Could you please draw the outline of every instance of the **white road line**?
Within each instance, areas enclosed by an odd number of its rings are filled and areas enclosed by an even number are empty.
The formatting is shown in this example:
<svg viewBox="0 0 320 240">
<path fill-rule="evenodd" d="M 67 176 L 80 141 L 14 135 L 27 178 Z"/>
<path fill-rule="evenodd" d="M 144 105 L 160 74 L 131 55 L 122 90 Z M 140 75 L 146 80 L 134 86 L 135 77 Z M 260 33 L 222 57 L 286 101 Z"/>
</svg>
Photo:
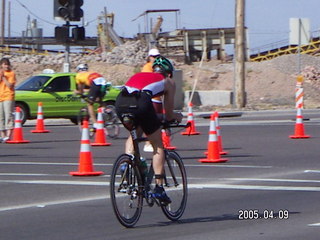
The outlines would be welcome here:
<svg viewBox="0 0 320 240">
<path fill-rule="evenodd" d="M 213 167 L 232 168 L 272 168 L 272 166 L 266 166 L 246 165 L 220 165 L 200 164 L 185 164 L 186 167 Z M 0 165 L 59 165 L 64 166 L 62 165 L 67 165 L 74 166 L 79 164 L 77 163 L 63 163 L 45 162 L 0 162 Z M 95 166 L 111 166 L 114 164 L 112 163 L 94 163 Z"/>
<path fill-rule="evenodd" d="M 303 172 L 308 173 L 320 173 L 320 170 L 306 170 Z"/>
<path fill-rule="evenodd" d="M 188 184 L 188 189 L 204 189 L 208 188 L 215 189 L 224 189 L 247 190 L 259 190 L 282 191 L 320 191 L 320 187 L 301 187 L 279 186 L 245 185 L 223 184 L 204 184 Z M 16 205 L 4 207 L 0 208 L 0 212 L 3 211 L 22 209 L 34 207 L 43 207 L 52 205 L 65 204 L 75 203 L 85 201 L 90 201 L 106 199 L 110 197 L 107 195 L 100 195 L 92 197 L 85 197 L 81 198 L 60 200 L 58 201 L 40 202 L 31 204 L 21 205 Z M 10 183 L 25 184 L 39 184 L 72 185 L 85 185 L 104 186 L 108 186 L 109 184 L 108 182 L 86 181 L 51 181 L 47 180 L 43 181 L 39 181 L 5 180 L 1 180 L 0 182 Z M 312 225 L 316 226 L 315 224 Z"/>
<path fill-rule="evenodd" d="M 68 204 L 81 202 L 88 201 L 100 200 L 104 199 L 108 199 L 110 197 L 107 195 L 97 195 L 99 196 L 88 197 L 72 199 L 67 199 L 58 201 L 54 201 L 42 202 L 30 204 L 9 206 L 0 208 L 0 212 L 5 211 L 15 210 L 22 209 L 37 207 L 43 207 L 55 205 Z"/>
<path fill-rule="evenodd" d="M 106 180 L 106 182 L 90 181 L 71 181 L 53 180 L 0 180 L 0 183 L 6 183 L 25 184 L 41 184 L 60 185 L 83 185 L 100 186 L 109 186 L 109 184 Z"/>
<path fill-rule="evenodd" d="M 281 191 L 316 191 L 316 192 L 320 191 L 320 187 L 305 187 L 277 186 L 272 186 L 252 185 L 247 185 L 219 184 L 188 184 L 188 188 L 203 189 L 207 188 L 218 189 L 227 189 L 246 190 L 262 190 Z"/>
<path fill-rule="evenodd" d="M 252 185 L 229 184 L 228 183 L 220 184 L 219 183 L 215 184 L 201 183 L 197 184 L 193 183 L 194 184 L 188 184 L 188 188 L 203 189 L 207 188 L 216 189 L 233 189 L 256 190 L 291 191 L 320 191 L 320 187 L 310 187 L 306 186 L 306 187 L 300 186 L 302 187 L 290 186 L 274 186 Z M 41 184 L 64 185 L 82 185 L 103 186 L 109 186 L 109 181 L 104 182 L 92 181 L 71 181 L 49 180 L 0 180 L 0 183 L 5 183 L 28 184 Z"/>
<path fill-rule="evenodd" d="M 218 180 L 223 180 L 240 181 L 256 181 L 273 182 L 288 182 L 305 183 L 319 183 L 320 181 L 320 180 L 313 180 L 295 179 L 273 179 L 263 178 L 265 179 L 259 178 L 223 178 Z"/>
<path fill-rule="evenodd" d="M 0 162 L 1 165 L 78 165 L 78 163 L 62 163 L 46 162 Z"/>
<path fill-rule="evenodd" d="M 46 174 L 41 174 L 25 173 L 0 173 L 0 176 L 62 176 L 64 175 L 60 175 Z"/>
<path fill-rule="evenodd" d="M 314 227 L 312 226 L 320 227 L 320 223 L 314 223 L 312 224 L 308 224 L 308 226 Z"/>
<path fill-rule="evenodd" d="M 192 164 L 184 164 L 185 167 L 205 167 L 205 168 L 209 167 L 213 167 L 230 168 L 272 168 L 272 166 L 265 166 L 249 165 L 217 165 L 213 164 L 215 165 L 205 164 L 200 165 Z"/>
</svg>

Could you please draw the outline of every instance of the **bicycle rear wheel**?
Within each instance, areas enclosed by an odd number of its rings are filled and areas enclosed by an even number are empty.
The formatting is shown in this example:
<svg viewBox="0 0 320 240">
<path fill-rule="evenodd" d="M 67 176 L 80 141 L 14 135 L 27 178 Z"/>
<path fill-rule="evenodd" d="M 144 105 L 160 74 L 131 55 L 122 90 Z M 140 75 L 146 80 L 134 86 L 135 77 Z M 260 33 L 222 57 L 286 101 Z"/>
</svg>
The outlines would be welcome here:
<svg viewBox="0 0 320 240">
<path fill-rule="evenodd" d="M 160 206 L 163 212 L 167 218 L 173 221 L 177 221 L 183 214 L 186 207 L 187 199 L 187 181 L 185 168 L 181 158 L 176 152 L 172 151 L 167 151 L 166 154 L 165 171 L 164 188 L 167 194 L 170 198 L 172 202 L 166 206 Z"/>
<path fill-rule="evenodd" d="M 126 154 L 122 154 L 124 155 L 119 156 L 113 166 L 110 182 L 110 192 L 111 200 L 114 212 L 117 218 L 122 225 L 126 227 L 132 227 L 136 224 L 139 219 L 141 215 L 143 203 L 143 191 L 142 180 L 138 168 L 133 166 L 132 157 Z"/>
<path fill-rule="evenodd" d="M 79 128 L 80 132 L 82 132 L 82 128 L 83 122 L 84 120 L 88 120 L 89 124 L 89 137 L 92 138 L 93 138 L 94 134 L 95 134 L 95 130 L 92 125 L 92 123 L 90 119 L 90 114 L 89 116 L 88 108 L 86 107 L 82 107 L 79 112 L 77 118 L 77 124 Z"/>
<path fill-rule="evenodd" d="M 106 131 L 107 136 L 111 138 L 117 138 L 120 132 L 119 120 L 117 116 L 115 111 L 115 107 L 112 105 L 108 105 L 104 107 L 103 115 L 104 123 Z"/>
</svg>

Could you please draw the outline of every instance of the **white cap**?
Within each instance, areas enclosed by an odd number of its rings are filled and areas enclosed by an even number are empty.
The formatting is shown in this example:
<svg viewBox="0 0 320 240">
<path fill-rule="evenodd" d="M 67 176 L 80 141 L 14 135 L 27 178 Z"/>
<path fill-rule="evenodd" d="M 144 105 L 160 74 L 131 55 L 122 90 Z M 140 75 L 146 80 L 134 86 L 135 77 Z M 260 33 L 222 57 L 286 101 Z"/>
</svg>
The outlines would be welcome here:
<svg viewBox="0 0 320 240">
<path fill-rule="evenodd" d="M 158 49 L 150 49 L 148 55 L 149 56 L 156 56 L 160 55 L 160 53 Z"/>
</svg>

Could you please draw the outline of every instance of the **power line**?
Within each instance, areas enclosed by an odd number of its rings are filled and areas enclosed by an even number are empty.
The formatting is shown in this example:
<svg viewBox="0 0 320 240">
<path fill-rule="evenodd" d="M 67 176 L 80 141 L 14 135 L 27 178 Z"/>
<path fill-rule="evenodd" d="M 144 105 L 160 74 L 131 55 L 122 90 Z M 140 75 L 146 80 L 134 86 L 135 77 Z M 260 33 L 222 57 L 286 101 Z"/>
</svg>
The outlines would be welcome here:
<svg viewBox="0 0 320 240">
<path fill-rule="evenodd" d="M 56 26 L 57 24 L 50 22 L 38 16 L 34 13 L 26 6 L 23 4 L 18 0 L 16 0 L 21 6 L 22 7 L 25 9 L 26 9 L 26 11 L 36 18 L 51 25 L 55 25 Z"/>
</svg>

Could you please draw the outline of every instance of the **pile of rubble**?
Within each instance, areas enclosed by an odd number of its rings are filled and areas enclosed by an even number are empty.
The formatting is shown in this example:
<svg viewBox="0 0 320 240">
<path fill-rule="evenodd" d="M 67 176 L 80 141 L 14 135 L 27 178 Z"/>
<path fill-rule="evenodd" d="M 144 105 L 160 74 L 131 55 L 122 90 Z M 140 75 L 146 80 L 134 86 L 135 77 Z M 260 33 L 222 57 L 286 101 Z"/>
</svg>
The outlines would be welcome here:
<svg viewBox="0 0 320 240">
<path fill-rule="evenodd" d="M 319 79 L 320 79 L 320 72 L 316 67 L 312 66 L 307 66 L 302 70 L 302 74 L 305 80 L 308 81 L 315 81 Z"/>
<path fill-rule="evenodd" d="M 70 64 L 74 66 L 80 63 L 84 62 L 88 63 L 93 62 L 105 62 L 111 64 L 122 64 L 130 66 L 136 66 L 142 64 L 145 60 L 147 56 L 148 50 L 147 46 L 142 41 L 138 40 L 139 41 L 128 41 L 124 44 L 120 46 L 115 47 L 111 52 L 105 52 L 100 54 L 94 53 L 90 54 L 76 53 L 70 53 L 69 58 Z M 38 55 L 18 55 L 16 54 L 3 56 L 10 58 L 13 63 L 24 63 L 33 64 L 50 65 L 63 64 L 65 61 L 65 56 L 62 52 L 58 54 Z"/>
</svg>

